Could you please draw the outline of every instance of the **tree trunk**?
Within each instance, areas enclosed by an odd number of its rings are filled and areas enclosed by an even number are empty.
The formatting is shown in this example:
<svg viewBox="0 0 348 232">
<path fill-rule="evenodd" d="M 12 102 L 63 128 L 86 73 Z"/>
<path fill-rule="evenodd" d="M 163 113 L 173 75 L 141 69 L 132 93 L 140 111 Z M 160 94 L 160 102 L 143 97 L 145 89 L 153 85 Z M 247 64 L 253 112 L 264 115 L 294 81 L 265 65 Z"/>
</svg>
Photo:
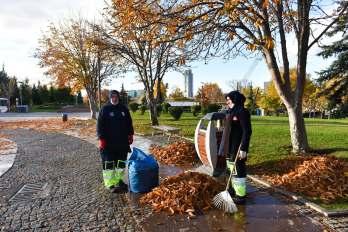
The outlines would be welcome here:
<svg viewBox="0 0 348 232">
<path fill-rule="evenodd" d="M 295 87 L 295 91 L 292 91 L 290 84 L 290 80 L 289 73 L 285 76 L 282 77 L 277 62 L 276 58 L 272 49 L 272 51 L 265 50 L 264 55 L 276 89 L 282 101 L 286 107 L 288 114 L 290 130 L 292 149 L 293 153 L 305 153 L 309 149 L 308 143 L 304 120 L 302 113 L 302 104 L 304 87 L 306 71 L 306 53 L 304 53 L 301 46 L 300 51 L 301 55 L 298 59 L 297 70 L 297 82 Z"/>
<path fill-rule="evenodd" d="M 148 94 L 148 102 L 150 113 L 150 117 L 151 123 L 154 127 L 154 125 L 159 125 L 158 118 L 157 109 L 156 100 L 153 95 L 153 93 L 149 91 Z"/>
<path fill-rule="evenodd" d="M 307 152 L 309 147 L 308 144 L 307 136 L 305 126 L 304 119 L 302 115 L 302 108 L 300 107 L 295 107 L 287 106 L 288 115 L 289 121 L 290 133 L 293 153 L 303 153 Z"/>
<path fill-rule="evenodd" d="M 157 119 L 157 114 L 156 99 L 154 97 L 153 90 L 153 86 L 151 87 L 147 86 L 146 89 L 146 97 L 149 108 L 150 114 L 151 125 L 159 125 L 158 118 Z"/>
<path fill-rule="evenodd" d="M 152 126 L 153 125 L 159 125 L 157 114 L 157 108 L 155 103 L 153 102 L 151 103 L 149 103 L 150 117 Z"/>
<path fill-rule="evenodd" d="M 96 119 L 97 118 L 96 115 L 98 111 L 97 101 L 96 97 L 96 93 L 93 93 L 93 91 L 86 89 L 87 94 L 89 103 L 90 110 L 91 116 L 92 119 Z"/>
</svg>

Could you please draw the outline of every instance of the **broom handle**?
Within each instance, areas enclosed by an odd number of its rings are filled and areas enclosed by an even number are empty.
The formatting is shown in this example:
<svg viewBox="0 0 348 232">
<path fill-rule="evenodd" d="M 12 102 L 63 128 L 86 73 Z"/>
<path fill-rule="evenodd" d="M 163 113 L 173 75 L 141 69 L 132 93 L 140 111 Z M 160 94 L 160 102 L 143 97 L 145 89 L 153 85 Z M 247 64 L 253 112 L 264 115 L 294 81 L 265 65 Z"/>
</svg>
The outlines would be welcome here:
<svg viewBox="0 0 348 232">
<path fill-rule="evenodd" d="M 238 158 L 241 146 L 241 144 L 240 144 L 235 158 L 234 163 L 234 168 L 237 173 L 236 164 L 237 158 Z M 229 179 L 228 179 L 225 191 L 227 191 L 229 186 L 230 180 L 231 182 L 232 175 L 233 173 L 231 169 L 231 172 L 229 176 Z"/>
</svg>

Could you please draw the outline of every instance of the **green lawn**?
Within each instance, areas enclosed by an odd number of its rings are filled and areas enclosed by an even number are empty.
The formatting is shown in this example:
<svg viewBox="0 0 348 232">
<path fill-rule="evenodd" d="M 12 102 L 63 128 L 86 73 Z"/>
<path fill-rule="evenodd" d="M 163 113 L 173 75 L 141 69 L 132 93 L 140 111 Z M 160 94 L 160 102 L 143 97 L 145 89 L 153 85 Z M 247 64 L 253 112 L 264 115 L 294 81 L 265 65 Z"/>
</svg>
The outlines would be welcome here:
<svg viewBox="0 0 348 232">
<path fill-rule="evenodd" d="M 61 110 L 61 105 L 34 105 L 30 107 L 29 112 L 57 112 L 60 108 Z"/>
<path fill-rule="evenodd" d="M 248 162 L 249 167 L 261 166 L 273 169 L 276 169 L 276 163 L 280 160 L 292 156 L 288 121 L 288 117 L 264 117 L 252 116 L 252 123 L 253 133 L 251 139 Z M 324 154 L 328 154 L 348 160 L 348 119 L 305 119 L 306 126 L 309 143 L 311 148 L 317 152 Z M 189 138 L 193 138 L 196 125 L 202 116 L 195 117 L 190 113 L 184 113 L 179 121 L 174 121 L 169 114 L 162 114 L 159 119 L 160 125 L 168 125 L 178 127 L 182 129 L 182 135 Z M 149 116 L 147 112 L 143 116 L 138 112 L 132 114 L 136 131 L 142 133 L 150 133 L 151 129 Z M 334 204 L 327 205 L 321 204 L 324 207 L 330 209 L 348 209 L 348 200 L 343 200 Z"/>
<path fill-rule="evenodd" d="M 250 157 L 249 164 L 259 164 L 263 162 L 279 160 L 289 155 L 291 149 L 288 120 L 288 117 L 264 117 L 252 116 L 252 124 L 253 132 L 250 147 Z M 311 148 L 322 153 L 326 153 L 343 158 L 348 159 L 348 119 L 305 119 L 309 143 Z M 178 127 L 182 129 L 182 135 L 189 138 L 193 138 L 195 129 L 198 122 L 202 115 L 195 117 L 190 113 L 184 113 L 180 120 L 176 121 L 168 114 L 162 114 L 159 119 L 160 125 L 168 125 Z M 142 133 L 151 133 L 151 128 L 149 116 L 147 112 L 143 115 L 137 112 L 132 114 L 136 131 Z"/>
</svg>

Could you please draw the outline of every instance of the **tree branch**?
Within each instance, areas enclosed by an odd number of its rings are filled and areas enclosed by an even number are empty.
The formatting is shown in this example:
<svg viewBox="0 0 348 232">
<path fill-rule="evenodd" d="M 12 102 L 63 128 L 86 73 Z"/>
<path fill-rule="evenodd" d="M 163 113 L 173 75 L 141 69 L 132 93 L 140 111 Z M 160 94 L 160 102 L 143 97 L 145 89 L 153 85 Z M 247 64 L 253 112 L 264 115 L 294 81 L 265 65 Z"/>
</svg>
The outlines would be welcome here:
<svg viewBox="0 0 348 232">
<path fill-rule="evenodd" d="M 308 50 L 321 39 L 326 32 L 335 24 L 346 10 L 348 7 L 348 2 L 346 2 L 343 7 L 341 11 L 335 19 L 320 33 L 309 45 L 307 50 Z"/>
</svg>

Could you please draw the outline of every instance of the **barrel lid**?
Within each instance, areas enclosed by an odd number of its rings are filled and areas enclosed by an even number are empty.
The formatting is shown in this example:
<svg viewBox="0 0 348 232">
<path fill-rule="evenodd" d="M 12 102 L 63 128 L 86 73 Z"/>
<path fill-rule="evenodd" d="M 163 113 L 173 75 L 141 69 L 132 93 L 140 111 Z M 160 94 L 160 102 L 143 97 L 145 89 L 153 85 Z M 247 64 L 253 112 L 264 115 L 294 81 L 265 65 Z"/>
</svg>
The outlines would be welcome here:
<svg viewBox="0 0 348 232">
<path fill-rule="evenodd" d="M 210 112 L 212 113 L 207 113 L 203 118 L 203 119 L 208 120 L 220 120 L 225 118 L 226 114 L 223 112 Z"/>
</svg>

